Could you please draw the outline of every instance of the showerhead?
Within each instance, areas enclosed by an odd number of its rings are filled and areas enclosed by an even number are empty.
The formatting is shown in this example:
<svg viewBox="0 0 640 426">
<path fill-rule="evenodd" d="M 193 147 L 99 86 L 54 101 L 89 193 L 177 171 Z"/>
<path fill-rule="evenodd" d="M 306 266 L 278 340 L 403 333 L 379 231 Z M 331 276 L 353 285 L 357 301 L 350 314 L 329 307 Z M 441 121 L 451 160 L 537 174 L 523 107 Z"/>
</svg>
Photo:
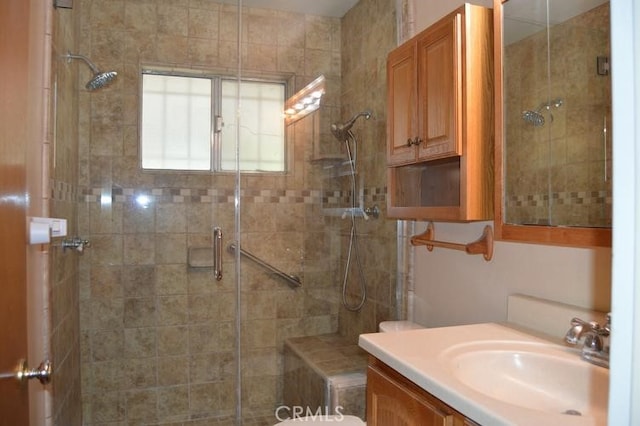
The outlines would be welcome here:
<svg viewBox="0 0 640 426">
<path fill-rule="evenodd" d="M 111 83 L 117 76 L 117 72 L 113 71 L 109 71 L 105 72 L 102 72 L 98 74 L 94 74 L 93 78 L 85 85 L 85 88 L 90 91 L 96 90 L 105 86 Z"/>
<path fill-rule="evenodd" d="M 112 82 L 117 76 L 117 72 L 113 71 L 101 72 L 94 63 L 90 61 L 86 56 L 69 53 L 63 56 L 69 62 L 73 59 L 79 59 L 85 62 L 89 67 L 93 73 L 93 77 L 90 81 L 86 83 L 85 88 L 90 91 L 93 91 L 106 86 Z"/>
<path fill-rule="evenodd" d="M 359 117 L 364 116 L 368 120 L 371 116 L 371 111 L 364 111 L 354 115 L 351 119 L 344 123 L 335 123 L 331 124 L 331 131 L 335 138 L 341 142 L 347 141 L 349 137 L 352 136 L 350 130 L 356 121 Z"/>
</svg>

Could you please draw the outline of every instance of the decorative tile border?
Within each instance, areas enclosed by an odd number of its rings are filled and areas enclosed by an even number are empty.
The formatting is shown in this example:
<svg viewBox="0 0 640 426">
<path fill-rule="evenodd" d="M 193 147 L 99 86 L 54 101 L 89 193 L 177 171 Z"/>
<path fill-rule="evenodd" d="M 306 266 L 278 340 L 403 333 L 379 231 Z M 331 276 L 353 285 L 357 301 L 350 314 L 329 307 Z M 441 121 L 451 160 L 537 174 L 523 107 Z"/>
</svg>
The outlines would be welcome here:
<svg viewBox="0 0 640 426">
<path fill-rule="evenodd" d="M 115 203 L 124 203 L 129 202 L 140 196 L 149 196 L 150 201 L 164 203 L 235 203 L 235 191 L 231 189 L 205 189 L 171 188 L 136 189 L 131 188 L 90 188 L 82 191 L 80 201 L 87 203 L 100 202 L 105 196 Z M 350 191 L 295 190 L 267 189 L 243 189 L 240 194 L 243 202 L 250 203 L 306 204 L 340 205 L 351 199 Z M 364 190 L 365 201 L 372 201 L 382 202 L 386 200 L 386 187 L 384 188 L 369 188 Z"/>
<path fill-rule="evenodd" d="M 79 191 L 77 187 L 66 182 L 58 181 L 52 179 L 49 181 L 50 187 L 50 196 L 52 200 L 58 201 L 73 202 L 77 200 Z"/>
<path fill-rule="evenodd" d="M 600 205 L 605 204 L 612 205 L 612 191 L 573 191 L 571 192 L 557 192 L 551 194 L 552 203 L 558 205 Z M 514 195 L 509 197 L 506 203 L 507 207 L 533 207 L 544 206 L 548 204 L 550 198 L 548 194 L 535 194 L 531 195 Z"/>
</svg>

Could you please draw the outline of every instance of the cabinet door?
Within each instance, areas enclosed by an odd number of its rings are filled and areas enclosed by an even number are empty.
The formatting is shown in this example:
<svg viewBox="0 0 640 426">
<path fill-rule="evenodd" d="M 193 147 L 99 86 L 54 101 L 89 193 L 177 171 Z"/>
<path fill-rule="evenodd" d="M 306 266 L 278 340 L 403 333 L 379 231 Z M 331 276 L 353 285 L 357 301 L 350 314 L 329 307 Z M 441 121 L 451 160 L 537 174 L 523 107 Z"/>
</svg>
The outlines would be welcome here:
<svg viewBox="0 0 640 426">
<path fill-rule="evenodd" d="M 418 121 L 420 126 L 419 133 L 422 141 L 418 146 L 418 159 L 434 159 L 448 157 L 461 154 L 462 122 L 462 78 L 461 13 L 456 13 L 451 20 L 443 21 L 427 31 L 417 40 L 418 58 Z"/>
<path fill-rule="evenodd" d="M 367 377 L 367 426 L 453 426 L 454 419 L 453 415 L 443 412 L 430 403 L 426 398 L 412 391 L 374 367 L 369 366 Z"/>
<path fill-rule="evenodd" d="M 407 141 L 412 140 L 418 136 L 416 105 L 417 89 L 416 84 L 416 66 L 415 43 L 408 43 L 391 52 L 387 61 L 388 119 L 387 123 L 388 141 L 388 164 L 400 164 L 414 161 L 416 153 L 415 146 L 409 145 Z"/>
</svg>

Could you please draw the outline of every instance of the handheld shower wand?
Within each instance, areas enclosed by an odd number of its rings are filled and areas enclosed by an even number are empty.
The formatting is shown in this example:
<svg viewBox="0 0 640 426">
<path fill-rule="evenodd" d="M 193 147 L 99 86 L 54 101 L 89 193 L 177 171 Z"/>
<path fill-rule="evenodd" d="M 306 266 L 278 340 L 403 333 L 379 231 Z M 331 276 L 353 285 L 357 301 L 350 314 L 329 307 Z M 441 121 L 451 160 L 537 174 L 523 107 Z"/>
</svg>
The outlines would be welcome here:
<svg viewBox="0 0 640 426">
<path fill-rule="evenodd" d="M 356 114 L 350 119 L 344 123 L 332 123 L 330 129 L 335 138 L 342 142 L 348 140 L 352 135 L 350 130 L 355 123 L 359 117 L 364 116 L 367 120 L 371 118 L 371 111 L 363 111 Z"/>
<path fill-rule="evenodd" d="M 342 123 L 333 123 L 330 127 L 331 132 L 338 141 L 344 142 L 348 157 L 351 173 L 351 208 L 342 215 L 343 219 L 348 216 L 350 210 L 351 228 L 349 236 L 349 245 L 347 251 L 347 257 L 342 286 L 342 302 L 344 307 L 348 310 L 353 312 L 360 311 L 366 300 L 366 283 L 362 264 L 359 253 L 358 237 L 356 227 L 355 213 L 358 209 L 357 204 L 356 165 L 356 158 L 357 140 L 351 129 L 359 117 L 363 116 L 367 120 L 371 118 L 371 112 L 366 110 L 356 114 L 346 122 Z M 358 302 L 354 304 L 350 304 L 348 300 L 348 281 L 353 257 L 355 257 L 355 261 L 357 268 L 360 293 Z M 366 220 L 368 217 L 364 210 L 365 209 L 359 208 Z"/>
</svg>

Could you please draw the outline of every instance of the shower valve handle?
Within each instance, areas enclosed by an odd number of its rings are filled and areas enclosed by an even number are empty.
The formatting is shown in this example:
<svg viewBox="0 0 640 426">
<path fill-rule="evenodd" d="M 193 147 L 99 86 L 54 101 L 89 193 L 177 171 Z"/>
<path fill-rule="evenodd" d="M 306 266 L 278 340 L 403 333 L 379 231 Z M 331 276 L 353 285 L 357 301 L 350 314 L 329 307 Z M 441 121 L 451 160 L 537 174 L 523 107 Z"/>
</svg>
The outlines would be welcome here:
<svg viewBox="0 0 640 426">
<path fill-rule="evenodd" d="M 416 136 L 413 140 L 410 137 L 407 141 L 407 146 L 410 147 L 413 145 L 415 145 L 417 146 L 421 144 L 423 140 Z"/>
</svg>

